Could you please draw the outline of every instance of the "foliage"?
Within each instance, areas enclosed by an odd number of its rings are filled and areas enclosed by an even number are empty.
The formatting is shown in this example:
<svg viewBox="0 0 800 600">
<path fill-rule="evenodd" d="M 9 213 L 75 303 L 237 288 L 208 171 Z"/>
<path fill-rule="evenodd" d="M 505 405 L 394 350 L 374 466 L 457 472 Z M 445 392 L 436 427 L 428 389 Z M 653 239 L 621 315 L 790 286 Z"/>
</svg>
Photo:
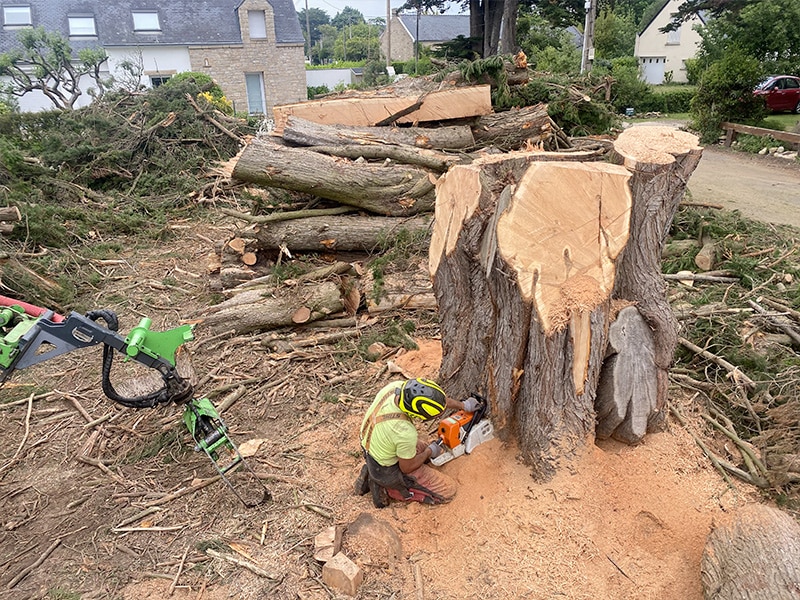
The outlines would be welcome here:
<svg viewBox="0 0 800 600">
<path fill-rule="evenodd" d="M 636 108 L 641 112 L 686 113 L 690 112 L 691 102 L 696 92 L 696 86 L 679 84 L 677 85 L 668 85 L 654 86 L 650 88 L 652 92 L 649 102 L 643 102 Z"/>
<path fill-rule="evenodd" d="M 595 35 L 594 40 L 595 54 L 598 59 L 612 59 L 621 57 L 632 56 L 634 52 L 636 33 L 636 24 L 632 15 L 607 9 L 603 9 L 597 17 L 595 24 Z"/>
<path fill-rule="evenodd" d="M 371 24 L 362 22 L 354 25 L 348 25 L 340 31 L 334 42 L 333 55 L 334 60 L 353 61 L 362 61 L 381 57 L 379 33 L 381 32 Z"/>
<path fill-rule="evenodd" d="M 643 112 L 647 106 L 651 105 L 653 101 L 653 93 L 650 85 L 639 78 L 639 66 L 636 57 L 630 56 L 629 57 L 617 58 L 609 62 L 601 61 L 596 61 L 591 74 L 593 79 L 606 79 L 611 85 L 610 103 L 618 113 L 624 112 L 626 108 L 632 107 L 638 112 Z"/>
<path fill-rule="evenodd" d="M 325 85 L 318 86 L 307 86 L 307 98 L 310 100 L 322 95 L 330 93 L 331 90 Z"/>
<path fill-rule="evenodd" d="M 348 6 L 344 6 L 346 7 L 341 11 L 332 19 L 331 23 L 337 30 L 341 30 L 348 26 L 364 24 L 365 20 L 363 14 L 358 10 Z"/>
<path fill-rule="evenodd" d="M 443 42 L 431 48 L 430 54 L 434 57 L 449 60 L 456 60 L 460 59 L 471 60 L 477 60 L 479 56 L 474 49 L 477 39 L 460 35 L 455 38 L 455 39 Z"/>
<path fill-rule="evenodd" d="M 517 23 L 517 39 L 520 47 L 528 57 L 529 66 L 538 70 L 554 73 L 576 73 L 580 72 L 581 52 L 575 45 L 572 36 L 562 28 L 553 27 L 538 11 L 534 12 L 521 10 Z"/>
<path fill-rule="evenodd" d="M 709 64 L 723 59 L 734 48 L 745 56 L 755 59 L 760 65 L 764 74 L 800 73 L 800 4 L 794 0 L 760 0 L 748 4 L 733 12 L 729 12 L 709 22 L 700 32 L 702 39 L 699 57 Z"/>
<path fill-rule="evenodd" d="M 17 37 L 20 47 L 0 55 L 0 76 L 10 77 L 10 81 L 4 88 L 4 92 L 20 97 L 35 91 L 39 91 L 52 102 L 56 109 L 73 109 L 79 98 L 83 93 L 80 86 L 81 78 L 86 76 L 92 79 L 97 87 L 92 92 L 95 97 L 101 97 L 113 82 L 101 78 L 100 67 L 109 58 L 103 49 L 82 49 L 75 55 L 68 40 L 56 32 L 48 32 L 42 27 L 19 30 Z"/>
<path fill-rule="evenodd" d="M 753 135 L 739 134 L 736 139 L 735 145 L 731 146 L 736 150 L 751 153 L 757 153 L 765 148 L 780 146 L 779 142 L 770 136 L 757 136 Z"/>
<path fill-rule="evenodd" d="M 363 74 L 363 84 L 368 87 L 377 87 L 389 84 L 390 80 L 385 64 L 381 61 L 377 60 L 372 60 L 365 63 Z"/>
<path fill-rule="evenodd" d="M 765 108 L 763 102 L 753 95 L 752 91 L 762 77 L 763 73 L 757 60 L 747 55 L 740 48 L 734 48 L 720 60 L 713 63 L 703 75 L 691 104 L 692 127 L 701 134 L 701 142 L 708 143 L 716 140 L 720 132 L 720 124 L 725 121 L 747 122 L 756 123 L 765 116 Z"/>
<path fill-rule="evenodd" d="M 301 28 L 306 39 L 306 55 L 309 56 L 309 49 L 319 42 L 321 37 L 320 26 L 330 24 L 330 19 L 328 15 L 324 10 L 317 8 L 310 8 L 307 12 L 305 8 L 297 13 Z M 310 44 L 308 37 L 309 29 L 310 31 Z"/>
</svg>

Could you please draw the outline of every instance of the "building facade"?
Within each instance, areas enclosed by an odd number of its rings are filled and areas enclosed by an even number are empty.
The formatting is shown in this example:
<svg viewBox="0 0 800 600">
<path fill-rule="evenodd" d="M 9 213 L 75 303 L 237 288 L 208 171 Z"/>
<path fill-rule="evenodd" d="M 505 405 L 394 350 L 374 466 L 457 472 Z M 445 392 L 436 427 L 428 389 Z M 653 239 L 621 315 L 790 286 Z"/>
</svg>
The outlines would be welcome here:
<svg viewBox="0 0 800 600">
<path fill-rule="evenodd" d="M 17 33 L 22 28 L 42 27 L 49 32 L 57 32 L 67 39 L 74 52 L 87 48 L 103 48 L 108 56 L 102 75 L 123 78 L 125 74 L 119 65 L 125 62 L 141 65 L 141 86 L 150 87 L 159 85 L 174 74 L 189 71 L 206 73 L 219 85 L 237 112 L 270 115 L 275 105 L 297 102 L 307 99 L 303 35 L 292 0 L 0 0 L 2 27 L 0 31 L 0 53 L 18 46 Z M 50 109 L 54 106 L 43 94 L 32 92 L 20 98 L 20 109 L 30 111 Z M 91 102 L 91 95 L 84 93 L 76 105 L 81 106 Z M 92 83 L 88 79 L 82 83 L 85 93 Z"/>
<path fill-rule="evenodd" d="M 470 37 L 470 15 L 435 15 L 399 14 L 395 11 L 392 15 L 388 29 L 383 32 L 380 39 L 381 49 L 384 56 L 389 56 L 389 40 L 391 40 L 391 52 L 390 61 L 408 61 L 415 59 L 415 43 L 418 37 L 420 45 L 430 47 L 456 38 L 460 35 L 466 38 Z"/>
<path fill-rule="evenodd" d="M 683 0 L 667 0 L 662 8 L 637 36 L 634 54 L 639 61 L 641 78 L 650 84 L 660 84 L 671 81 L 678 83 L 687 83 L 687 76 L 685 61 L 695 56 L 702 38 L 695 27 L 706 25 L 703 16 L 694 16 L 674 31 L 664 32 L 659 31 L 670 22 Z"/>
</svg>

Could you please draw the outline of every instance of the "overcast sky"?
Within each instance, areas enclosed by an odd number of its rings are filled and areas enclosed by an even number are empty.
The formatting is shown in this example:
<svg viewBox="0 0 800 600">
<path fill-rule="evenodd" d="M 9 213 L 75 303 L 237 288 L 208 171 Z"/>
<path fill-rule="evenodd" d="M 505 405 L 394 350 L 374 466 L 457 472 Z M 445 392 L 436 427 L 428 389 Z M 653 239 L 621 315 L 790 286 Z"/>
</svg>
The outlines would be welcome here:
<svg viewBox="0 0 800 600">
<path fill-rule="evenodd" d="M 298 12 L 304 10 L 307 3 L 308 9 L 317 8 L 324 10 L 332 19 L 347 6 L 358 10 L 363 14 L 366 19 L 378 17 L 386 18 L 386 12 L 387 4 L 386 0 L 294 0 L 295 6 Z M 405 3 L 405 0 L 389 0 L 391 9 L 396 9 Z M 460 14 L 457 6 L 453 6 L 447 12 L 447 14 Z"/>
</svg>

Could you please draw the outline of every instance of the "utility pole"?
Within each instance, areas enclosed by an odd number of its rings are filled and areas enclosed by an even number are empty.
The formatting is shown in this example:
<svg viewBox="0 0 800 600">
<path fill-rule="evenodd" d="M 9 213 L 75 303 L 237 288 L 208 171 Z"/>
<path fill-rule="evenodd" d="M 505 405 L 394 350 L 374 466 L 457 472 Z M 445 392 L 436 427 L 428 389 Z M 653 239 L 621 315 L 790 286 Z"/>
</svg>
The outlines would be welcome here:
<svg viewBox="0 0 800 600">
<path fill-rule="evenodd" d="M 594 28 L 596 8 L 596 0 L 585 0 L 585 6 L 586 14 L 584 32 L 583 47 L 581 65 L 581 73 L 585 73 L 589 69 L 594 58 Z"/>
<path fill-rule="evenodd" d="M 385 38 L 387 43 L 386 46 L 387 50 L 386 55 L 386 64 L 387 68 L 391 66 L 391 11 L 390 0 L 386 0 L 386 23 Z"/>
<path fill-rule="evenodd" d="M 308 54 L 307 56 L 310 62 L 311 59 L 311 39 L 310 20 L 309 15 L 308 0 L 305 0 L 305 8 L 306 26 L 307 32 Z"/>
</svg>

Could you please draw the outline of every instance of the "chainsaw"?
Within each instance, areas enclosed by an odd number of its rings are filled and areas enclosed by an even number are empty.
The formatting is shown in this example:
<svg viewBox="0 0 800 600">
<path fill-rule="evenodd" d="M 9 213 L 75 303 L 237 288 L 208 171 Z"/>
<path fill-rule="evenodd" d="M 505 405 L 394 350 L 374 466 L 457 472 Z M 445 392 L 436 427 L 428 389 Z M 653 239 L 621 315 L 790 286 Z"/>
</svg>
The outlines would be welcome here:
<svg viewBox="0 0 800 600">
<path fill-rule="evenodd" d="M 118 333 L 118 320 L 116 314 L 109 310 L 90 311 L 84 315 L 74 312 L 64 316 L 46 309 L 0 295 L 0 385 L 8 379 L 14 371 L 29 367 L 80 348 L 103 344 L 102 389 L 108 399 L 130 408 L 150 408 L 167 403 L 184 404 L 183 421 L 195 443 L 194 450 L 204 452 L 211 460 L 220 477 L 242 502 L 248 505 L 227 475 L 243 465 L 264 489 L 263 499 L 268 500 L 271 495 L 244 460 L 228 433 L 228 428 L 209 398 L 195 398 L 192 384 L 180 375 L 176 367 L 176 355 L 179 347 L 194 338 L 193 325 L 185 325 L 162 332 L 151 331 L 152 320 L 144 317 L 125 337 Z M 163 383 L 159 389 L 134 396 L 122 396 L 111 382 L 111 371 L 114 357 L 117 353 L 157 371 L 161 376 Z"/>
<path fill-rule="evenodd" d="M 462 410 L 456 412 L 440 421 L 437 433 L 439 438 L 438 442 L 444 450 L 438 457 L 430 459 L 433 465 L 439 466 L 465 454 L 469 454 L 479 445 L 494 438 L 494 428 L 491 422 L 486 417 L 488 407 L 486 399 L 474 392 L 471 397 L 479 401 L 479 405 L 475 412 L 469 412 Z"/>
</svg>

